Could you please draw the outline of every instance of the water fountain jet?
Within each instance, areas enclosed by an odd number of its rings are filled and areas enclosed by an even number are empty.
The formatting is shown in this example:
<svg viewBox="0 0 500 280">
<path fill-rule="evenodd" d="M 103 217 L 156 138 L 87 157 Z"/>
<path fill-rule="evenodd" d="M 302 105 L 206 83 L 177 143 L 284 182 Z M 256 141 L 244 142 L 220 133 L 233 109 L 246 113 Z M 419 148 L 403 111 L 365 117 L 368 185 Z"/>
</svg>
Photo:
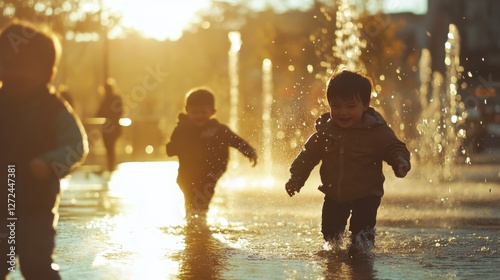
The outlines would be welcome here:
<svg viewBox="0 0 500 280">
<path fill-rule="evenodd" d="M 452 180 L 454 176 L 454 168 L 457 164 L 457 158 L 465 154 L 462 144 L 466 132 L 459 126 L 464 122 L 465 116 L 463 110 L 463 105 L 458 94 L 458 82 L 461 72 L 460 59 L 460 39 L 458 29 L 452 23 L 449 27 L 448 39 L 444 47 L 446 52 L 445 63 L 447 72 L 443 75 L 439 72 L 432 72 L 430 65 L 432 60 L 430 53 L 427 49 L 423 49 L 419 65 L 421 78 L 420 95 L 420 101 L 422 109 L 417 127 L 420 136 L 415 154 L 420 162 L 429 165 L 425 169 L 426 176 L 429 180 L 448 181 Z M 429 97 L 429 87 L 432 91 Z"/>
<path fill-rule="evenodd" d="M 360 60 L 362 49 L 366 47 L 366 42 L 360 39 L 361 37 L 357 22 L 358 18 L 358 13 L 351 5 L 349 0 L 340 0 L 338 3 L 338 9 L 336 13 L 336 25 L 337 29 L 335 32 L 336 38 L 334 48 L 333 46 L 334 55 L 340 62 L 339 69 L 346 68 L 353 71 L 363 68 L 363 66 Z"/>
<path fill-rule="evenodd" d="M 262 147 L 262 166 L 264 171 L 265 179 L 265 185 L 272 185 L 273 182 L 272 177 L 272 164 L 273 160 L 272 155 L 273 146 L 272 135 L 272 120 L 273 88 L 272 61 L 267 58 L 263 60 L 262 67 L 262 124 L 262 139 L 261 143 Z"/>
<path fill-rule="evenodd" d="M 228 53 L 228 57 L 229 63 L 228 68 L 230 85 L 229 98 L 230 111 L 229 114 L 229 126 L 234 132 L 238 133 L 239 127 L 239 71 L 238 67 L 239 61 L 239 52 L 242 44 L 240 32 L 236 31 L 232 31 L 228 33 L 228 38 L 230 42 L 230 48 Z M 234 169 L 238 168 L 239 166 L 238 156 L 236 151 L 231 151 L 231 157 L 230 166 Z"/>
</svg>

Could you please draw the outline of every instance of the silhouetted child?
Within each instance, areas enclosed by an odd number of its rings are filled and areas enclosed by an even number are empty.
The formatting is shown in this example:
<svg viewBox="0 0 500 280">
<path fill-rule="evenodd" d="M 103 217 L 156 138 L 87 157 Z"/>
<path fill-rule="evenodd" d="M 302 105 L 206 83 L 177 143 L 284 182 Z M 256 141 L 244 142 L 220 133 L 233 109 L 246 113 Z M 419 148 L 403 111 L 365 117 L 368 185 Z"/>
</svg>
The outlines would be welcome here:
<svg viewBox="0 0 500 280">
<path fill-rule="evenodd" d="M 110 172 L 114 171 L 116 166 L 116 143 L 122 132 L 122 128 L 119 122 L 120 119 L 123 115 L 124 110 L 122 97 L 117 87 L 115 80 L 111 78 L 109 78 L 104 85 L 103 89 L 104 91 L 104 95 L 97 113 L 97 117 L 101 117 L 106 119 L 105 122 L 101 128 L 102 137 L 106 151 L 107 169 Z"/>
<path fill-rule="evenodd" d="M 178 156 L 179 164 L 177 182 L 184 195 L 186 212 L 188 218 L 192 215 L 205 215 L 208 210 L 217 182 L 227 169 L 229 157 L 229 147 L 233 147 L 250 159 L 254 167 L 257 162 L 257 156 L 255 151 L 249 143 L 233 132 L 225 125 L 220 123 L 213 117 L 216 112 L 214 95 L 210 90 L 202 88 L 196 88 L 188 92 L 185 104 L 185 113 L 179 114 L 179 120 L 171 136 L 170 142 L 166 144 L 167 156 Z"/>
<path fill-rule="evenodd" d="M 322 184 L 319 188 L 325 195 L 322 211 L 321 231 L 326 242 L 325 247 L 338 246 L 350 216 L 351 245 L 348 252 L 352 257 L 359 251 L 374 247 L 376 216 L 384 192 L 383 185 L 385 178 L 383 174 L 383 160 L 391 165 L 397 177 L 405 177 L 410 168 L 410 154 L 404 143 L 397 138 L 382 116 L 370 106 L 372 87 L 371 80 L 361 74 L 344 70 L 330 78 L 327 88 L 327 98 L 330 108 L 330 113 L 325 113 L 316 120 L 315 125 L 317 131 L 306 141 L 305 146 L 293 162 L 290 169 L 291 176 L 285 187 L 288 194 L 292 196 L 301 189 L 314 167 L 321 162 L 320 175 Z"/>
<path fill-rule="evenodd" d="M 5 27 L 0 35 L 0 79 L 2 83 L 0 90 L 0 179 L 2 183 L 0 209 L 0 246 L 1 250 L 0 275 L 2 279 L 16 269 L 16 254 L 21 264 L 21 272 L 25 279 L 60 279 L 57 266 L 53 264 L 52 254 L 54 249 L 60 188 L 60 179 L 69 173 L 83 161 L 88 152 L 86 135 L 78 118 L 64 100 L 60 99 L 51 85 L 56 73 L 56 68 L 60 55 L 60 43 L 56 36 L 50 31 L 23 21 L 14 20 Z"/>
</svg>

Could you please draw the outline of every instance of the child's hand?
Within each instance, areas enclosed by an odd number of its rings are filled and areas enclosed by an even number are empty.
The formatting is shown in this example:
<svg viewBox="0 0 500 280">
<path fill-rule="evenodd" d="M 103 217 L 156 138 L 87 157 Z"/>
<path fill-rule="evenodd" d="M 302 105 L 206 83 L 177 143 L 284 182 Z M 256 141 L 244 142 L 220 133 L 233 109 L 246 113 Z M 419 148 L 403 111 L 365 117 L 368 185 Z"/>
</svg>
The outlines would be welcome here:
<svg viewBox="0 0 500 280">
<path fill-rule="evenodd" d="M 402 160 L 398 165 L 395 173 L 396 177 L 403 178 L 407 175 L 408 172 L 411 168 L 411 166 L 409 162 L 405 160 Z"/>
<path fill-rule="evenodd" d="M 285 189 L 289 196 L 292 197 L 296 192 L 299 193 L 301 187 L 296 183 L 292 181 L 288 181 L 285 185 Z"/>
<path fill-rule="evenodd" d="M 252 167 L 255 167 L 257 163 L 258 159 L 256 154 L 255 153 L 250 156 L 249 157 L 250 162 L 252 163 Z"/>
<path fill-rule="evenodd" d="M 36 158 L 30 161 L 30 170 L 32 174 L 36 179 L 41 180 L 45 180 L 49 178 L 51 174 L 50 166 L 46 161 L 41 158 Z"/>
</svg>

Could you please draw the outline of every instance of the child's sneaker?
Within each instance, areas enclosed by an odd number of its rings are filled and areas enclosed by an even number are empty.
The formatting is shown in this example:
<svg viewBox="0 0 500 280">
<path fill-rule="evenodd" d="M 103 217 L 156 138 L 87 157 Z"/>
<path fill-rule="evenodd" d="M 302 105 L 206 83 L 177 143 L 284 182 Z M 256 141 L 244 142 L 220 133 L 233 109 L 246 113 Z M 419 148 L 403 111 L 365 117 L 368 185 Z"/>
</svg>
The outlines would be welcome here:
<svg viewBox="0 0 500 280">
<path fill-rule="evenodd" d="M 327 251 L 334 251 L 336 252 L 342 250 L 342 246 L 344 242 L 341 235 L 334 235 L 334 237 L 330 238 L 326 241 L 325 242 L 323 246 L 323 249 Z"/>
<path fill-rule="evenodd" d="M 373 256 L 373 250 L 375 246 L 374 242 L 375 234 L 375 230 L 371 229 L 362 231 L 352 238 L 352 242 L 349 247 L 348 251 L 348 255 L 352 258 L 358 256 L 365 256 L 369 257 Z"/>
</svg>

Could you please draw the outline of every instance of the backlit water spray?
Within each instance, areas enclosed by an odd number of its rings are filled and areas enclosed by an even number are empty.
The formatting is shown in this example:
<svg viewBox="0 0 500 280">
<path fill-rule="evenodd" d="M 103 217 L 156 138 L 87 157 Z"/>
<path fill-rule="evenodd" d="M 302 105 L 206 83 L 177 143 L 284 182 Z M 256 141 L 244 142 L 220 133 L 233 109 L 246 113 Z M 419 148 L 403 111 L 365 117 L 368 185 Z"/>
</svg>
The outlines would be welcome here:
<svg viewBox="0 0 500 280">
<path fill-rule="evenodd" d="M 447 89 L 443 99 L 444 106 L 448 108 L 449 112 L 444 108 L 444 119 L 445 139 L 447 139 L 446 148 L 444 154 L 444 166 L 443 171 L 445 178 L 453 179 L 453 168 L 458 162 L 455 158 L 465 155 L 465 151 L 462 143 L 466 136 L 466 131 L 459 126 L 464 123 L 466 117 L 465 108 L 458 92 L 458 83 L 462 70 L 460 63 L 460 36 L 456 25 L 450 24 L 449 27 L 448 39 L 445 45 L 445 63 L 447 71 L 445 83 Z M 468 157 L 466 163 L 470 162 Z"/>
<path fill-rule="evenodd" d="M 272 61 L 267 58 L 263 60 L 262 67 L 262 138 L 261 142 L 262 146 L 262 162 L 265 178 L 272 178 L 272 161 L 273 163 L 272 152 L 273 147 L 272 138 L 272 119 L 273 87 Z"/>
<path fill-rule="evenodd" d="M 236 31 L 232 31 L 228 33 L 228 38 L 230 42 L 230 48 L 228 52 L 228 59 L 229 63 L 228 67 L 229 75 L 230 88 L 229 95 L 229 126 L 234 132 L 238 133 L 239 127 L 239 69 L 239 52 L 242 44 L 240 32 Z M 231 158 L 230 165 L 234 168 L 238 168 L 239 164 L 237 152 L 233 150 L 231 153 Z"/>
<path fill-rule="evenodd" d="M 332 46 L 334 57 L 338 58 L 341 64 L 337 67 L 341 69 L 344 67 L 352 71 L 356 71 L 362 69 L 362 63 L 360 62 L 360 58 L 362 50 L 366 46 L 366 42 L 360 39 L 361 35 L 359 30 L 360 26 L 358 24 L 358 13 L 351 5 L 350 1 L 346 0 L 340 0 L 338 3 L 338 9 L 336 13 L 336 29 L 335 33 L 336 37 L 334 46 Z"/>
<path fill-rule="evenodd" d="M 427 167 L 424 171 L 427 180 L 453 180 L 454 168 L 458 162 L 457 158 L 461 158 L 465 153 L 462 143 L 467 134 L 460 126 L 465 120 L 465 112 L 458 93 L 458 82 L 461 72 L 460 59 L 460 39 L 458 29 L 452 23 L 449 27 L 448 39 L 445 45 L 445 63 L 447 71 L 444 76 L 438 72 L 432 72 L 431 65 L 432 57 L 427 49 L 423 49 L 419 65 L 420 69 L 420 101 L 422 109 L 417 127 L 419 133 L 418 146 L 414 151 L 420 163 L 426 163 Z M 467 157 L 464 162 L 471 163 Z"/>
</svg>

